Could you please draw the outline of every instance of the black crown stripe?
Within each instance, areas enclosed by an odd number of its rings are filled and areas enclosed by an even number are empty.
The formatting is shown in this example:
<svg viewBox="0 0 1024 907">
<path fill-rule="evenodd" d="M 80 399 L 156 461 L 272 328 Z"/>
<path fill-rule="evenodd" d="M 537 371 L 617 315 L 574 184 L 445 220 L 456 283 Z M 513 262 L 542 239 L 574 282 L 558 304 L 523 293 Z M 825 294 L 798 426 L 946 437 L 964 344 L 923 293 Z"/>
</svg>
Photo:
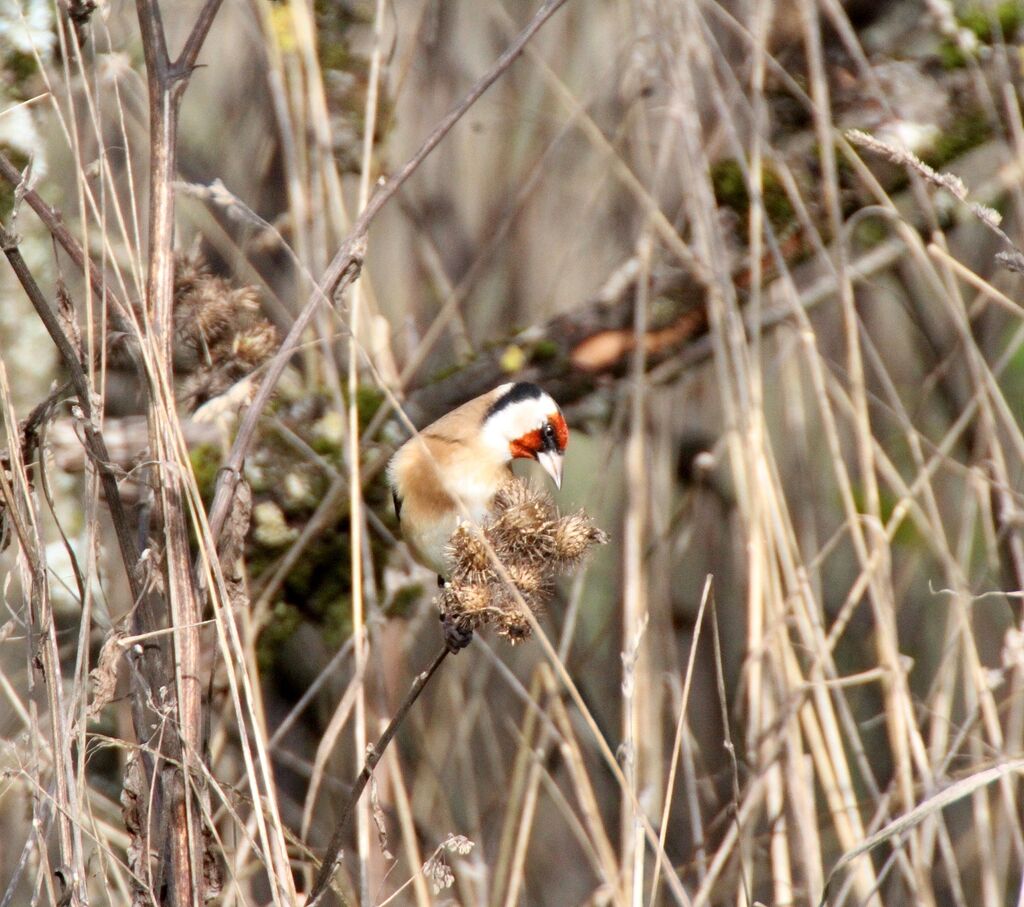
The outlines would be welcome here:
<svg viewBox="0 0 1024 907">
<path fill-rule="evenodd" d="M 529 382 L 517 382 L 491 405 L 485 416 L 485 420 L 509 406 L 522 401 L 532 399 L 538 399 L 544 395 L 544 391 L 537 385 Z"/>
</svg>

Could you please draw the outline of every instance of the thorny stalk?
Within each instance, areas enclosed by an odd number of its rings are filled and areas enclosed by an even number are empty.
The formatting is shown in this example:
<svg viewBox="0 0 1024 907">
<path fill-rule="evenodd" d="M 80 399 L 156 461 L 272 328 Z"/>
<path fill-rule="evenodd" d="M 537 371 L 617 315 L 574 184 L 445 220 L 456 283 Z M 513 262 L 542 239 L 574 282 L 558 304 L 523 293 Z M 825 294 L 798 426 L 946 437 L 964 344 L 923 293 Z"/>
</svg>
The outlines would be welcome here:
<svg viewBox="0 0 1024 907">
<path fill-rule="evenodd" d="M 199 810 L 190 787 L 195 763 L 202 749 L 202 700 L 199 657 L 201 608 L 191 576 L 181 471 L 176 468 L 171 342 L 174 269 L 174 181 L 176 173 L 177 129 L 181 100 L 222 0 L 207 0 L 176 59 L 169 55 L 160 4 L 155 0 L 139 0 L 136 7 L 145 61 L 150 113 L 150 184 L 148 218 L 148 271 L 144 304 L 144 327 L 140 340 L 150 353 L 147 417 L 150 428 L 151 476 L 158 493 L 158 522 L 163 535 L 162 556 L 166 568 L 167 618 L 176 631 L 171 640 L 170 662 L 173 666 L 173 688 L 175 692 L 176 728 L 161 735 L 164 759 L 181 766 L 181 772 L 155 767 L 147 781 L 158 789 L 158 816 L 146 815 L 145 829 L 166 828 L 166 853 L 158 854 L 166 877 L 169 904 L 183 907 L 203 899 L 204 879 Z M 134 634 L 152 633 L 160 628 L 153 615 L 137 610 L 131 628 Z M 136 701 L 154 695 L 153 673 L 146 677 L 151 690 L 133 689 Z M 146 728 L 135 727 L 140 740 L 146 739 Z"/>
<path fill-rule="evenodd" d="M 429 681 L 449 653 L 449 648 L 443 647 L 425 670 L 416 676 L 406 696 L 376 743 L 368 748 L 364 764 L 343 806 L 317 875 L 306 902 L 307 907 L 315 907 L 329 888 L 331 880 L 340 861 L 344 844 L 348 837 L 355 809 L 376 767 L 401 724 Z"/>
</svg>

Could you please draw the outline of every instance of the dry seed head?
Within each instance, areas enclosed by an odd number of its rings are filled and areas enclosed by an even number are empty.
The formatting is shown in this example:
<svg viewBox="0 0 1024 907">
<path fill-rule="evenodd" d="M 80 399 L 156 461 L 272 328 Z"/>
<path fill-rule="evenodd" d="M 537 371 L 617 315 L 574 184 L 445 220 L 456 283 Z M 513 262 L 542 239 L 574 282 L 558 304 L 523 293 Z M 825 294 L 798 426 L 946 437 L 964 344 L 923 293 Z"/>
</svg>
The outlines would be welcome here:
<svg viewBox="0 0 1024 907">
<path fill-rule="evenodd" d="M 495 496 L 493 508 L 496 513 L 501 513 L 509 509 L 540 497 L 542 496 L 527 484 L 517 479 L 512 479 L 504 484 Z"/>
<path fill-rule="evenodd" d="M 249 366 L 248 371 L 262 364 L 275 352 L 279 345 L 279 340 L 277 330 L 271 323 L 261 319 L 236 336 L 233 342 L 233 350 L 235 358 L 240 364 Z"/>
<path fill-rule="evenodd" d="M 438 604 L 443 615 L 471 629 L 492 623 L 499 634 L 514 643 L 530 636 L 530 619 L 524 608 L 535 614 L 543 610 L 552 597 L 555 575 L 573 569 L 593 545 L 606 543 L 607 537 L 582 511 L 562 518 L 549 494 L 535 491 L 520 480 L 513 480 L 503 487 L 494 500 L 495 517 L 479 528 L 463 524 L 453 534 L 446 551 L 446 557 L 452 566 L 451 580 L 439 597 Z M 494 562 L 495 557 L 501 563 L 501 570 Z"/>
<path fill-rule="evenodd" d="M 180 294 L 189 292 L 193 288 L 209 276 L 209 271 L 204 258 L 200 253 L 190 252 L 186 254 L 179 254 L 175 258 L 174 290 L 176 297 Z"/>
<path fill-rule="evenodd" d="M 245 320 L 262 320 L 261 315 L 260 292 L 255 286 L 249 285 L 232 288 L 230 295 L 231 304 L 236 314 L 236 319 L 240 321 Z"/>
<path fill-rule="evenodd" d="M 509 579 L 513 584 L 527 600 L 531 597 L 547 598 L 550 592 L 550 580 L 545 574 L 541 567 L 533 563 L 510 563 L 505 568 Z"/>
<path fill-rule="evenodd" d="M 533 497 L 510 506 L 498 515 L 485 529 L 485 533 L 503 561 L 516 561 L 521 560 L 542 563 L 554 555 L 552 532 L 557 518 L 557 511 L 550 500 Z"/>
<path fill-rule="evenodd" d="M 499 519 L 508 520 L 528 528 L 532 521 L 538 524 L 545 523 L 557 518 L 558 514 L 557 509 L 550 495 L 536 491 L 522 481 L 514 480 L 505 484 L 495 497 L 493 508 Z"/>
<path fill-rule="evenodd" d="M 177 258 L 175 265 L 174 306 L 174 319 L 176 338 L 179 344 L 200 350 L 215 343 L 229 331 L 236 316 L 236 304 L 231 286 L 225 279 L 211 273 L 201 255 L 191 254 Z"/>
<path fill-rule="evenodd" d="M 175 333 L 174 364 L 179 383 L 177 396 L 180 404 L 191 411 L 222 394 L 265 362 L 278 349 L 279 341 L 275 327 L 260 315 L 260 299 L 258 290 L 252 286 L 233 287 L 228 280 L 211 272 L 200 254 L 192 253 L 175 257 L 174 318 Z"/>
<path fill-rule="evenodd" d="M 446 546 L 445 555 L 446 561 L 453 565 L 452 574 L 453 579 L 480 583 L 484 583 L 493 578 L 493 565 L 487 542 L 473 527 L 463 524 L 458 527 Z"/>
<path fill-rule="evenodd" d="M 567 569 L 575 566 L 594 544 L 607 544 L 608 538 L 605 532 L 596 527 L 583 511 L 563 517 L 555 525 L 553 536 L 555 555 L 561 562 L 561 569 Z"/>
<path fill-rule="evenodd" d="M 491 597 L 487 586 L 475 584 L 453 582 L 448 584 L 440 594 L 440 607 L 441 613 L 458 621 L 463 621 L 472 626 L 476 626 L 484 622 L 484 617 L 491 606 Z"/>
<path fill-rule="evenodd" d="M 521 558 L 543 562 L 553 554 L 552 533 L 555 524 L 545 509 L 529 505 L 525 505 L 507 511 L 486 528 L 487 537 L 492 539 L 496 550 L 513 559 Z"/>
<path fill-rule="evenodd" d="M 513 645 L 528 638 L 532 632 L 529 622 L 523 613 L 518 610 L 512 611 L 503 611 L 497 623 L 497 633 L 505 638 Z"/>
<path fill-rule="evenodd" d="M 206 402 L 226 390 L 231 384 L 230 380 L 226 380 L 221 370 L 209 368 L 200 368 L 189 375 L 180 382 L 177 395 L 180 404 L 187 412 L 193 412 Z"/>
</svg>

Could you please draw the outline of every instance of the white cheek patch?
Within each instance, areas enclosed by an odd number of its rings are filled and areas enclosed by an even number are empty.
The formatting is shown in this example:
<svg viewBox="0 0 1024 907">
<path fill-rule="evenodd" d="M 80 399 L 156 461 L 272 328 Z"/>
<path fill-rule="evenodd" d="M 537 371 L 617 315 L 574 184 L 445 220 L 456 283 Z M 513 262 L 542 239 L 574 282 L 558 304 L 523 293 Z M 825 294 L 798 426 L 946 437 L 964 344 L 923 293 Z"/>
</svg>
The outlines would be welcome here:
<svg viewBox="0 0 1024 907">
<path fill-rule="evenodd" d="M 543 427 L 547 420 L 548 414 L 557 410 L 557 404 L 546 394 L 540 397 L 523 400 L 504 407 L 491 415 L 485 422 L 483 428 L 484 443 L 505 459 L 509 458 L 511 442 Z"/>
</svg>

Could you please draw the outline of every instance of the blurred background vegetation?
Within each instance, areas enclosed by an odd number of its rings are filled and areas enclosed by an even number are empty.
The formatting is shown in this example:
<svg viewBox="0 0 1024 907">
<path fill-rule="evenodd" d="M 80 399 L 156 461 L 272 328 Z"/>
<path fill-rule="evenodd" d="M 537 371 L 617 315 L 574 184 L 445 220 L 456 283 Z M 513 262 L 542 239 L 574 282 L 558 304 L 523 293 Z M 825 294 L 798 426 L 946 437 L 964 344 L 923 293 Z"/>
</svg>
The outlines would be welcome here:
<svg viewBox="0 0 1024 907">
<path fill-rule="evenodd" d="M 344 904 L 833 904 L 1024 905 L 1024 410 L 1022 265 L 1024 4 L 1005 0 L 569 0 L 374 219 L 359 282 L 319 312 L 266 410 L 244 472 L 252 493 L 251 527 L 239 551 L 219 555 L 229 594 L 201 626 L 202 748 L 190 770 L 203 831 L 204 881 L 183 903 L 300 904 L 364 753 L 440 643 L 433 580 L 400 546 L 381 467 L 409 430 L 505 380 L 537 380 L 563 404 L 573 433 L 559 505 L 586 508 L 612 536 L 541 620 L 548 640 L 511 646 L 486 632 L 442 667 L 377 770 L 331 896 Z M 227 0 L 219 10 L 182 100 L 175 194 L 174 424 L 193 551 L 218 556 L 198 528 L 232 439 L 238 413 L 374 187 L 399 168 L 536 11 L 530 0 Z M 133 600 L 73 398 L 52 391 L 69 377 L 22 284 L 0 266 L 4 519 L 0 656 L 0 904 L 161 903 L 171 896 L 142 871 L 164 857 L 142 852 L 130 693 L 138 678 L 128 626 Z M 146 68 L 133 4 L 0 0 L 0 150 L 26 176 L 18 188 L 0 180 L 0 219 L 84 356 L 121 494 L 144 543 L 154 495 L 151 404 L 131 361 L 141 341 L 117 323 L 23 198 L 31 188 L 55 209 L 117 295 L 142 314 L 148 266 L 149 148 Z M 185 41 L 202 3 L 163 4 L 171 53 Z M 990 219 L 931 180 L 925 165 L 959 176 Z M 850 145 L 851 128 L 913 153 L 921 165 Z M 167 566 L 153 543 L 147 583 L 161 590 Z M 19 466 L 25 419 L 42 432 Z"/>
</svg>

